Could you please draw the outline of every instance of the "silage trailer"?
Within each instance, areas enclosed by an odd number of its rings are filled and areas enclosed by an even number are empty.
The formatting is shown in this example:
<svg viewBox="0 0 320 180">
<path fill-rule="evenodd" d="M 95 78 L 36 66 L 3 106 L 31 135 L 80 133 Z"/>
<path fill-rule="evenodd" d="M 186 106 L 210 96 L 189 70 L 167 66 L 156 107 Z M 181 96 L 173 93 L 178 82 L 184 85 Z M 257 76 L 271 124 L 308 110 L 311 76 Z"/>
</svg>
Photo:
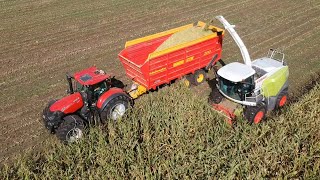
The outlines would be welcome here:
<svg viewBox="0 0 320 180">
<path fill-rule="evenodd" d="M 168 84 L 173 80 L 186 77 L 185 81 L 187 85 L 191 84 L 198 85 L 205 81 L 207 71 L 220 60 L 221 56 L 224 30 L 214 26 L 208 25 L 202 22 L 198 22 L 196 23 L 187 25 L 166 31 L 141 38 L 126 42 L 125 47 L 118 55 L 123 65 L 127 76 L 134 81 L 131 93 L 130 94 L 132 98 L 135 98 L 149 90 L 154 90 L 158 87 L 164 84 Z M 169 41 L 168 45 L 159 50 L 160 46 Z M 210 33 L 200 34 L 206 31 Z M 175 42 L 170 44 L 170 41 Z"/>
</svg>

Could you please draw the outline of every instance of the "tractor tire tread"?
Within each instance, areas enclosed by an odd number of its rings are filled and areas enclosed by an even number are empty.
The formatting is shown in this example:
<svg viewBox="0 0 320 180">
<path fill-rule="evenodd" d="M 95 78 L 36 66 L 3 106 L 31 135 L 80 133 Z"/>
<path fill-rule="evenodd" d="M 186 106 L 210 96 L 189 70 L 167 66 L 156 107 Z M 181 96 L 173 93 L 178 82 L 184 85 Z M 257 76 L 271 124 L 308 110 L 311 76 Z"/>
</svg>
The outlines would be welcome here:
<svg viewBox="0 0 320 180">
<path fill-rule="evenodd" d="M 64 120 L 56 130 L 56 135 L 59 140 L 65 143 L 67 143 L 67 139 L 66 137 L 69 131 L 74 128 L 76 127 L 83 131 L 85 128 L 84 121 L 77 115 L 68 115 L 63 118 L 63 120 Z"/>
<path fill-rule="evenodd" d="M 51 99 L 43 110 L 42 116 L 47 116 L 47 115 L 50 110 L 50 106 L 56 102 L 58 100 L 54 99 L 52 101 Z M 41 116 L 42 122 L 43 123 L 45 127 L 47 127 L 47 123 L 48 123 L 46 118 L 42 117 Z"/>
<path fill-rule="evenodd" d="M 126 109 L 128 109 L 131 105 L 130 101 L 132 100 L 129 97 L 123 94 L 124 95 L 120 94 L 122 95 L 119 95 L 115 97 L 111 100 L 110 101 L 102 111 L 100 115 L 102 123 L 104 123 L 107 121 L 105 120 L 111 119 L 110 115 L 111 109 L 113 106 L 120 102 L 124 103 Z"/>
</svg>

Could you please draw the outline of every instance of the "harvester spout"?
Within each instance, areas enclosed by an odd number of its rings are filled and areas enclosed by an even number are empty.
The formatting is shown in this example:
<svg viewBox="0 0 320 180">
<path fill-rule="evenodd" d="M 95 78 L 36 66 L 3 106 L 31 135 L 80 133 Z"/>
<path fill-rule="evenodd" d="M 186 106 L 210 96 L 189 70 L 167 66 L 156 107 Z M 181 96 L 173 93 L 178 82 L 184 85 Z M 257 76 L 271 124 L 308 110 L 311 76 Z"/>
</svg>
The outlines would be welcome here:
<svg viewBox="0 0 320 180">
<path fill-rule="evenodd" d="M 230 34 L 238 46 L 242 55 L 243 59 L 245 64 L 251 66 L 251 59 L 248 51 L 242 40 L 238 34 L 234 29 L 235 25 L 231 25 L 223 16 L 216 16 L 215 18 L 223 24 L 225 28 Z"/>
</svg>

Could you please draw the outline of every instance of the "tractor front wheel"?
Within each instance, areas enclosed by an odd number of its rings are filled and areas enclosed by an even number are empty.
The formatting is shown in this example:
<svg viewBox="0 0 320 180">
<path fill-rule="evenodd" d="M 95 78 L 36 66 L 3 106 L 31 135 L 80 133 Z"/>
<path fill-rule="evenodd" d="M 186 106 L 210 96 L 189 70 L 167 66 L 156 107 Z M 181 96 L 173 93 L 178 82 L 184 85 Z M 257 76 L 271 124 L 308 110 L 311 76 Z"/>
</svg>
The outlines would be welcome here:
<svg viewBox="0 0 320 180">
<path fill-rule="evenodd" d="M 258 124 L 259 123 L 265 118 L 266 112 L 266 107 L 265 105 L 261 103 L 256 106 L 248 106 L 245 108 L 244 115 L 245 117 L 249 122 L 250 123 Z"/>
<path fill-rule="evenodd" d="M 102 122 L 104 122 L 108 119 L 116 120 L 124 116 L 125 113 L 128 109 L 130 105 L 130 101 L 131 101 L 129 97 L 123 94 L 122 96 L 122 94 L 120 95 L 119 95 L 110 100 L 110 101 L 102 111 L 101 114 L 101 118 Z"/>
<path fill-rule="evenodd" d="M 84 122 L 78 115 L 69 115 L 63 118 L 63 120 L 64 120 L 56 130 L 56 134 L 59 140 L 63 141 L 65 143 L 73 143 L 77 141 L 83 137 L 83 132 L 85 127 Z"/>
<path fill-rule="evenodd" d="M 46 128 L 51 131 L 52 134 L 54 131 L 52 128 L 52 127 L 49 122 L 48 117 L 49 112 L 50 114 L 50 106 L 56 102 L 58 100 L 50 100 L 46 107 L 44 109 L 42 115 L 42 121 Z"/>
</svg>

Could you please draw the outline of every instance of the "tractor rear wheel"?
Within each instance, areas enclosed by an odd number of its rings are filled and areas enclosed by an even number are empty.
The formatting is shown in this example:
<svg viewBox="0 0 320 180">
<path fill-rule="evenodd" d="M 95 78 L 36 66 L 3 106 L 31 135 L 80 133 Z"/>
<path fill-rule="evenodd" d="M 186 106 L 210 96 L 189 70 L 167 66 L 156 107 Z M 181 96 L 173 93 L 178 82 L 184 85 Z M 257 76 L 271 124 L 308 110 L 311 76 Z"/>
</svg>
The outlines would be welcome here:
<svg viewBox="0 0 320 180">
<path fill-rule="evenodd" d="M 211 104 L 219 104 L 223 99 L 223 97 L 217 88 L 214 88 L 210 94 L 209 97 L 208 102 Z"/>
<path fill-rule="evenodd" d="M 65 143 L 73 143 L 77 141 L 83 137 L 83 132 L 85 127 L 84 122 L 78 115 L 69 115 L 63 118 L 63 120 L 64 120 L 56 130 L 56 134 L 59 140 L 63 141 Z"/>
<path fill-rule="evenodd" d="M 100 116 L 102 121 L 103 122 L 104 122 L 108 119 L 116 120 L 124 116 L 125 113 L 128 109 L 129 108 L 131 99 L 127 96 L 123 94 L 119 95 L 110 100 L 106 106 L 102 111 Z"/>
<path fill-rule="evenodd" d="M 288 98 L 288 94 L 287 90 L 283 90 L 278 96 L 276 102 L 276 109 L 278 109 L 286 105 L 287 103 Z"/>
<path fill-rule="evenodd" d="M 259 123 L 265 118 L 266 112 L 266 108 L 265 104 L 261 103 L 256 106 L 247 106 L 244 111 L 244 115 L 245 117 L 249 122 L 250 123 L 258 124 Z"/>
<path fill-rule="evenodd" d="M 206 72 L 202 69 L 198 69 L 200 70 L 197 70 L 193 76 L 192 80 L 192 84 L 196 85 L 196 86 L 201 84 L 206 80 L 207 76 Z"/>
</svg>

